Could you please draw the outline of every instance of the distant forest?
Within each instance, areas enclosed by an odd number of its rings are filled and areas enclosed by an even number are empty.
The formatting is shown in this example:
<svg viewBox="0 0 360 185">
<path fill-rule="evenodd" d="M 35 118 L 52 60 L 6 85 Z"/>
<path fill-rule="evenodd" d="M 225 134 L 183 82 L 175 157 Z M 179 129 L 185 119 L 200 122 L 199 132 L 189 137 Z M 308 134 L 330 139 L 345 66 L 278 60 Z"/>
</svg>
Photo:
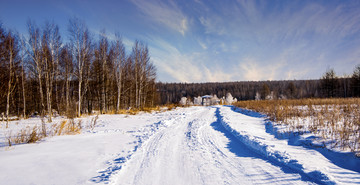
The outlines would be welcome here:
<svg viewBox="0 0 360 185">
<path fill-rule="evenodd" d="M 178 103 L 183 96 L 192 99 L 198 96 L 209 95 L 213 94 L 220 98 L 226 96 L 226 93 L 230 93 L 238 100 L 272 99 L 288 99 L 311 98 L 347 97 L 360 97 L 360 65 L 354 68 L 355 69 L 351 77 L 345 78 L 337 77 L 333 69 L 327 70 L 321 79 L 313 80 L 297 80 L 275 81 L 254 81 L 234 82 L 212 83 L 162 83 L 160 82 L 156 84 L 157 90 L 160 96 L 160 104 L 174 103 Z"/>
</svg>

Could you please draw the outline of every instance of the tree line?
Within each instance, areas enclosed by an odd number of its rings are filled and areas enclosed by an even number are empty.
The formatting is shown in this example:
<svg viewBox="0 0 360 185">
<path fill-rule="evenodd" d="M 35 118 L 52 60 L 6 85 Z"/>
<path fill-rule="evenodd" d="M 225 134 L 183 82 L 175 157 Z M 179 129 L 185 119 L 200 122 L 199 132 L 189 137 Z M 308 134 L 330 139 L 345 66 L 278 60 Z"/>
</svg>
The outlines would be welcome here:
<svg viewBox="0 0 360 185">
<path fill-rule="evenodd" d="M 157 99 L 155 83 L 156 75 L 156 69 L 150 59 L 150 54 L 147 45 L 139 41 L 135 41 L 130 54 L 127 54 L 121 37 L 118 33 L 110 40 L 104 29 L 95 40 L 84 22 L 77 18 L 70 18 L 68 26 L 68 37 L 67 42 L 63 42 L 58 26 L 53 22 L 47 22 L 40 28 L 34 21 L 27 21 L 27 35 L 21 35 L 0 25 L 0 113 L 7 118 L 12 115 L 27 117 L 31 114 L 37 113 L 42 116 L 46 116 L 50 122 L 55 113 L 74 117 L 97 110 L 103 113 L 118 111 L 122 109 L 135 108 L 140 109 L 155 105 Z"/>
<path fill-rule="evenodd" d="M 238 100 L 273 99 L 290 99 L 313 98 L 349 97 L 360 97 L 360 65 L 355 67 L 352 75 L 348 77 L 338 77 L 335 73 L 333 69 L 328 69 L 320 79 L 310 80 L 294 80 L 272 81 L 252 81 L 212 83 L 160 83 L 162 82 L 156 83 L 159 94 L 161 104 L 174 103 L 179 102 L 182 97 L 186 97 L 190 99 L 194 97 L 213 94 L 220 98 L 225 97 L 227 92 L 229 92 Z"/>
</svg>

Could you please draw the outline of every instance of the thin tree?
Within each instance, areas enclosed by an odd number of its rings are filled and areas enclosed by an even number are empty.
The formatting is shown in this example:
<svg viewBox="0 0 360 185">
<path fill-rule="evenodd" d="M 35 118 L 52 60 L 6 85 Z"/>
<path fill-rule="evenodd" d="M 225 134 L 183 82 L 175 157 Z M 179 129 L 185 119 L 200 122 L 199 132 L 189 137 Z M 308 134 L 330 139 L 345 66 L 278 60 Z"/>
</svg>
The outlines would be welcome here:
<svg viewBox="0 0 360 185">
<path fill-rule="evenodd" d="M 24 65 L 25 61 L 25 57 L 26 53 L 25 54 L 24 49 L 22 49 L 20 50 L 21 54 L 21 83 L 22 89 L 23 109 L 23 118 L 26 118 L 26 86 L 25 88 L 26 78 L 25 69 Z M 26 39 L 21 38 L 21 43 L 22 45 L 20 46 L 24 47 L 25 46 L 24 41 Z"/>
<path fill-rule="evenodd" d="M 62 48 L 61 49 L 60 66 L 61 70 L 60 70 L 62 74 L 64 82 L 65 82 L 64 88 L 65 96 L 65 111 L 68 115 L 69 114 L 70 108 L 70 84 L 72 80 L 73 66 L 73 62 L 72 64 L 73 58 L 73 57 L 70 50 L 70 46 L 68 45 L 66 45 Z"/>
<path fill-rule="evenodd" d="M 52 83 L 53 67 L 53 63 L 50 51 L 50 32 L 49 28 L 50 29 L 48 25 L 47 24 L 43 32 L 42 39 L 41 49 L 42 53 L 42 57 L 44 68 L 45 86 L 46 104 L 48 117 L 48 121 L 52 123 L 52 100 L 51 102 L 52 96 Z"/>
<path fill-rule="evenodd" d="M 59 73 L 58 67 L 59 65 L 60 52 L 62 43 L 61 41 L 61 37 L 59 31 L 59 27 L 53 22 L 47 22 L 45 26 L 45 29 L 48 36 L 48 45 L 50 53 L 50 57 L 52 65 L 51 64 L 52 68 L 49 69 L 51 70 L 50 77 L 50 83 L 51 89 L 54 85 L 55 91 L 55 104 L 58 111 L 58 92 L 57 94 L 58 89 L 58 85 L 57 85 Z M 53 86 L 53 82 L 55 83 Z"/>
<path fill-rule="evenodd" d="M 132 59 L 134 63 L 134 74 L 135 92 L 135 107 L 138 108 L 139 108 L 139 75 L 140 57 L 140 45 L 139 41 L 136 40 L 132 49 Z"/>
<path fill-rule="evenodd" d="M 83 91 L 82 93 L 82 88 L 84 88 L 85 93 L 87 89 L 83 87 L 84 80 L 84 76 L 87 72 L 86 70 L 89 65 L 90 61 L 91 49 L 91 44 L 89 32 L 84 22 L 76 18 L 73 18 L 69 20 L 69 24 L 68 29 L 70 36 L 70 41 L 72 52 L 74 65 L 75 67 L 76 73 L 75 73 L 78 79 L 78 107 L 77 109 L 79 118 L 81 115 L 81 110 L 82 100 L 84 93 Z M 86 80 L 85 82 L 85 87 L 87 86 Z"/>
<path fill-rule="evenodd" d="M 18 52 L 17 39 L 13 36 L 11 31 L 9 31 L 6 35 L 5 41 L 4 42 L 5 50 L 4 55 L 5 53 L 5 60 L 7 60 L 8 64 L 8 82 L 6 98 L 6 112 L 5 114 L 7 122 L 6 124 L 6 128 L 8 128 L 9 119 L 10 103 L 10 97 L 16 86 L 15 65 L 15 58 Z"/>
<path fill-rule="evenodd" d="M 26 51 L 31 60 L 31 64 L 33 69 L 34 75 L 37 76 L 39 93 L 40 97 L 39 96 L 40 102 L 40 114 L 43 118 L 44 114 L 44 106 L 45 108 L 44 102 L 44 98 L 42 86 L 43 66 L 43 63 L 41 50 L 40 31 L 37 27 L 34 22 L 28 21 L 28 30 L 29 38 L 27 44 L 28 45 L 24 48 Z"/>
<path fill-rule="evenodd" d="M 116 111 L 118 112 L 120 108 L 121 97 L 122 91 L 122 80 L 124 64 L 126 59 L 125 52 L 125 48 L 122 42 L 122 40 L 119 34 L 115 34 L 116 39 L 114 44 L 113 45 L 114 56 L 115 68 L 115 72 L 117 91 L 117 98 Z"/>
<path fill-rule="evenodd" d="M 107 67 L 108 49 L 108 42 L 105 30 L 103 30 L 100 34 L 99 43 L 99 47 L 98 49 L 99 53 L 99 57 L 102 68 L 101 81 L 101 109 L 103 112 L 101 113 L 105 113 L 107 112 L 106 107 L 107 107 L 106 102 L 106 82 L 107 70 L 106 65 Z"/>
</svg>

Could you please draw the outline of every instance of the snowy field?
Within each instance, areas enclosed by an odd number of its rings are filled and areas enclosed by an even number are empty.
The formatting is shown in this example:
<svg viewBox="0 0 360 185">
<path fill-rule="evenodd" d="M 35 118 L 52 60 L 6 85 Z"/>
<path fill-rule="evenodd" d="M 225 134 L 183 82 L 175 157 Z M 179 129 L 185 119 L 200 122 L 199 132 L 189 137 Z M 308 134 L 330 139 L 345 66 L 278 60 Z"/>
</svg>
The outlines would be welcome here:
<svg viewBox="0 0 360 185">
<path fill-rule="evenodd" d="M 199 107 L 179 108 L 172 111 L 157 113 L 144 113 L 137 115 L 100 115 L 94 130 L 86 126 L 93 117 L 82 118 L 83 128 L 80 134 L 47 137 L 33 144 L 21 144 L 10 147 L 6 146 L 6 135 L 9 129 L 16 131 L 24 127 L 42 123 L 36 118 L 11 122 L 7 130 L 2 126 L 0 134 L 0 184 L 45 184 L 184 184 L 360 184 L 360 160 L 351 153 L 346 153 L 320 148 L 311 142 L 312 134 L 297 135 L 296 133 L 287 135 L 277 133 L 277 127 L 260 114 L 228 106 L 212 106 L 208 107 Z M 56 118 L 53 124 L 61 122 L 62 118 Z"/>
</svg>

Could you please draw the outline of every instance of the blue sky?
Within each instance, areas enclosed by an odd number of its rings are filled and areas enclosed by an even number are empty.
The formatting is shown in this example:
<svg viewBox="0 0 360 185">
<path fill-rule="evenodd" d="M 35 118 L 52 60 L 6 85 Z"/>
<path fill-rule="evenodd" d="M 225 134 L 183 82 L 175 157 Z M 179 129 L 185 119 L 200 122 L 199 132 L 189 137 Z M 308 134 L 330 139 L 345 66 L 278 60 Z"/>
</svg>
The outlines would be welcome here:
<svg viewBox="0 0 360 185">
<path fill-rule="evenodd" d="M 117 1 L 75 0 L 68 1 L 42 0 L 2 0 L 0 8 L 0 19 L 6 27 L 16 30 L 21 33 L 26 33 L 26 21 L 30 18 L 39 25 L 43 25 L 46 20 L 53 21 L 59 25 L 62 33 L 63 39 L 67 40 L 67 29 L 68 19 L 74 16 L 84 20 L 96 39 L 100 30 L 105 29 L 110 38 L 116 31 L 121 34 L 128 51 L 130 51 L 134 40 L 138 39 L 148 44 L 153 62 L 157 68 L 157 81 L 168 82 L 213 82 L 267 80 L 319 79 L 327 68 L 333 68 L 339 76 L 350 75 L 356 65 L 360 63 L 360 0 L 326 0 L 322 1 L 314 0 L 262 0 L 258 1 L 234 0 L 220 0 L 216 1 L 206 0 L 163 1 L 157 0 L 121 0 Z"/>
</svg>

